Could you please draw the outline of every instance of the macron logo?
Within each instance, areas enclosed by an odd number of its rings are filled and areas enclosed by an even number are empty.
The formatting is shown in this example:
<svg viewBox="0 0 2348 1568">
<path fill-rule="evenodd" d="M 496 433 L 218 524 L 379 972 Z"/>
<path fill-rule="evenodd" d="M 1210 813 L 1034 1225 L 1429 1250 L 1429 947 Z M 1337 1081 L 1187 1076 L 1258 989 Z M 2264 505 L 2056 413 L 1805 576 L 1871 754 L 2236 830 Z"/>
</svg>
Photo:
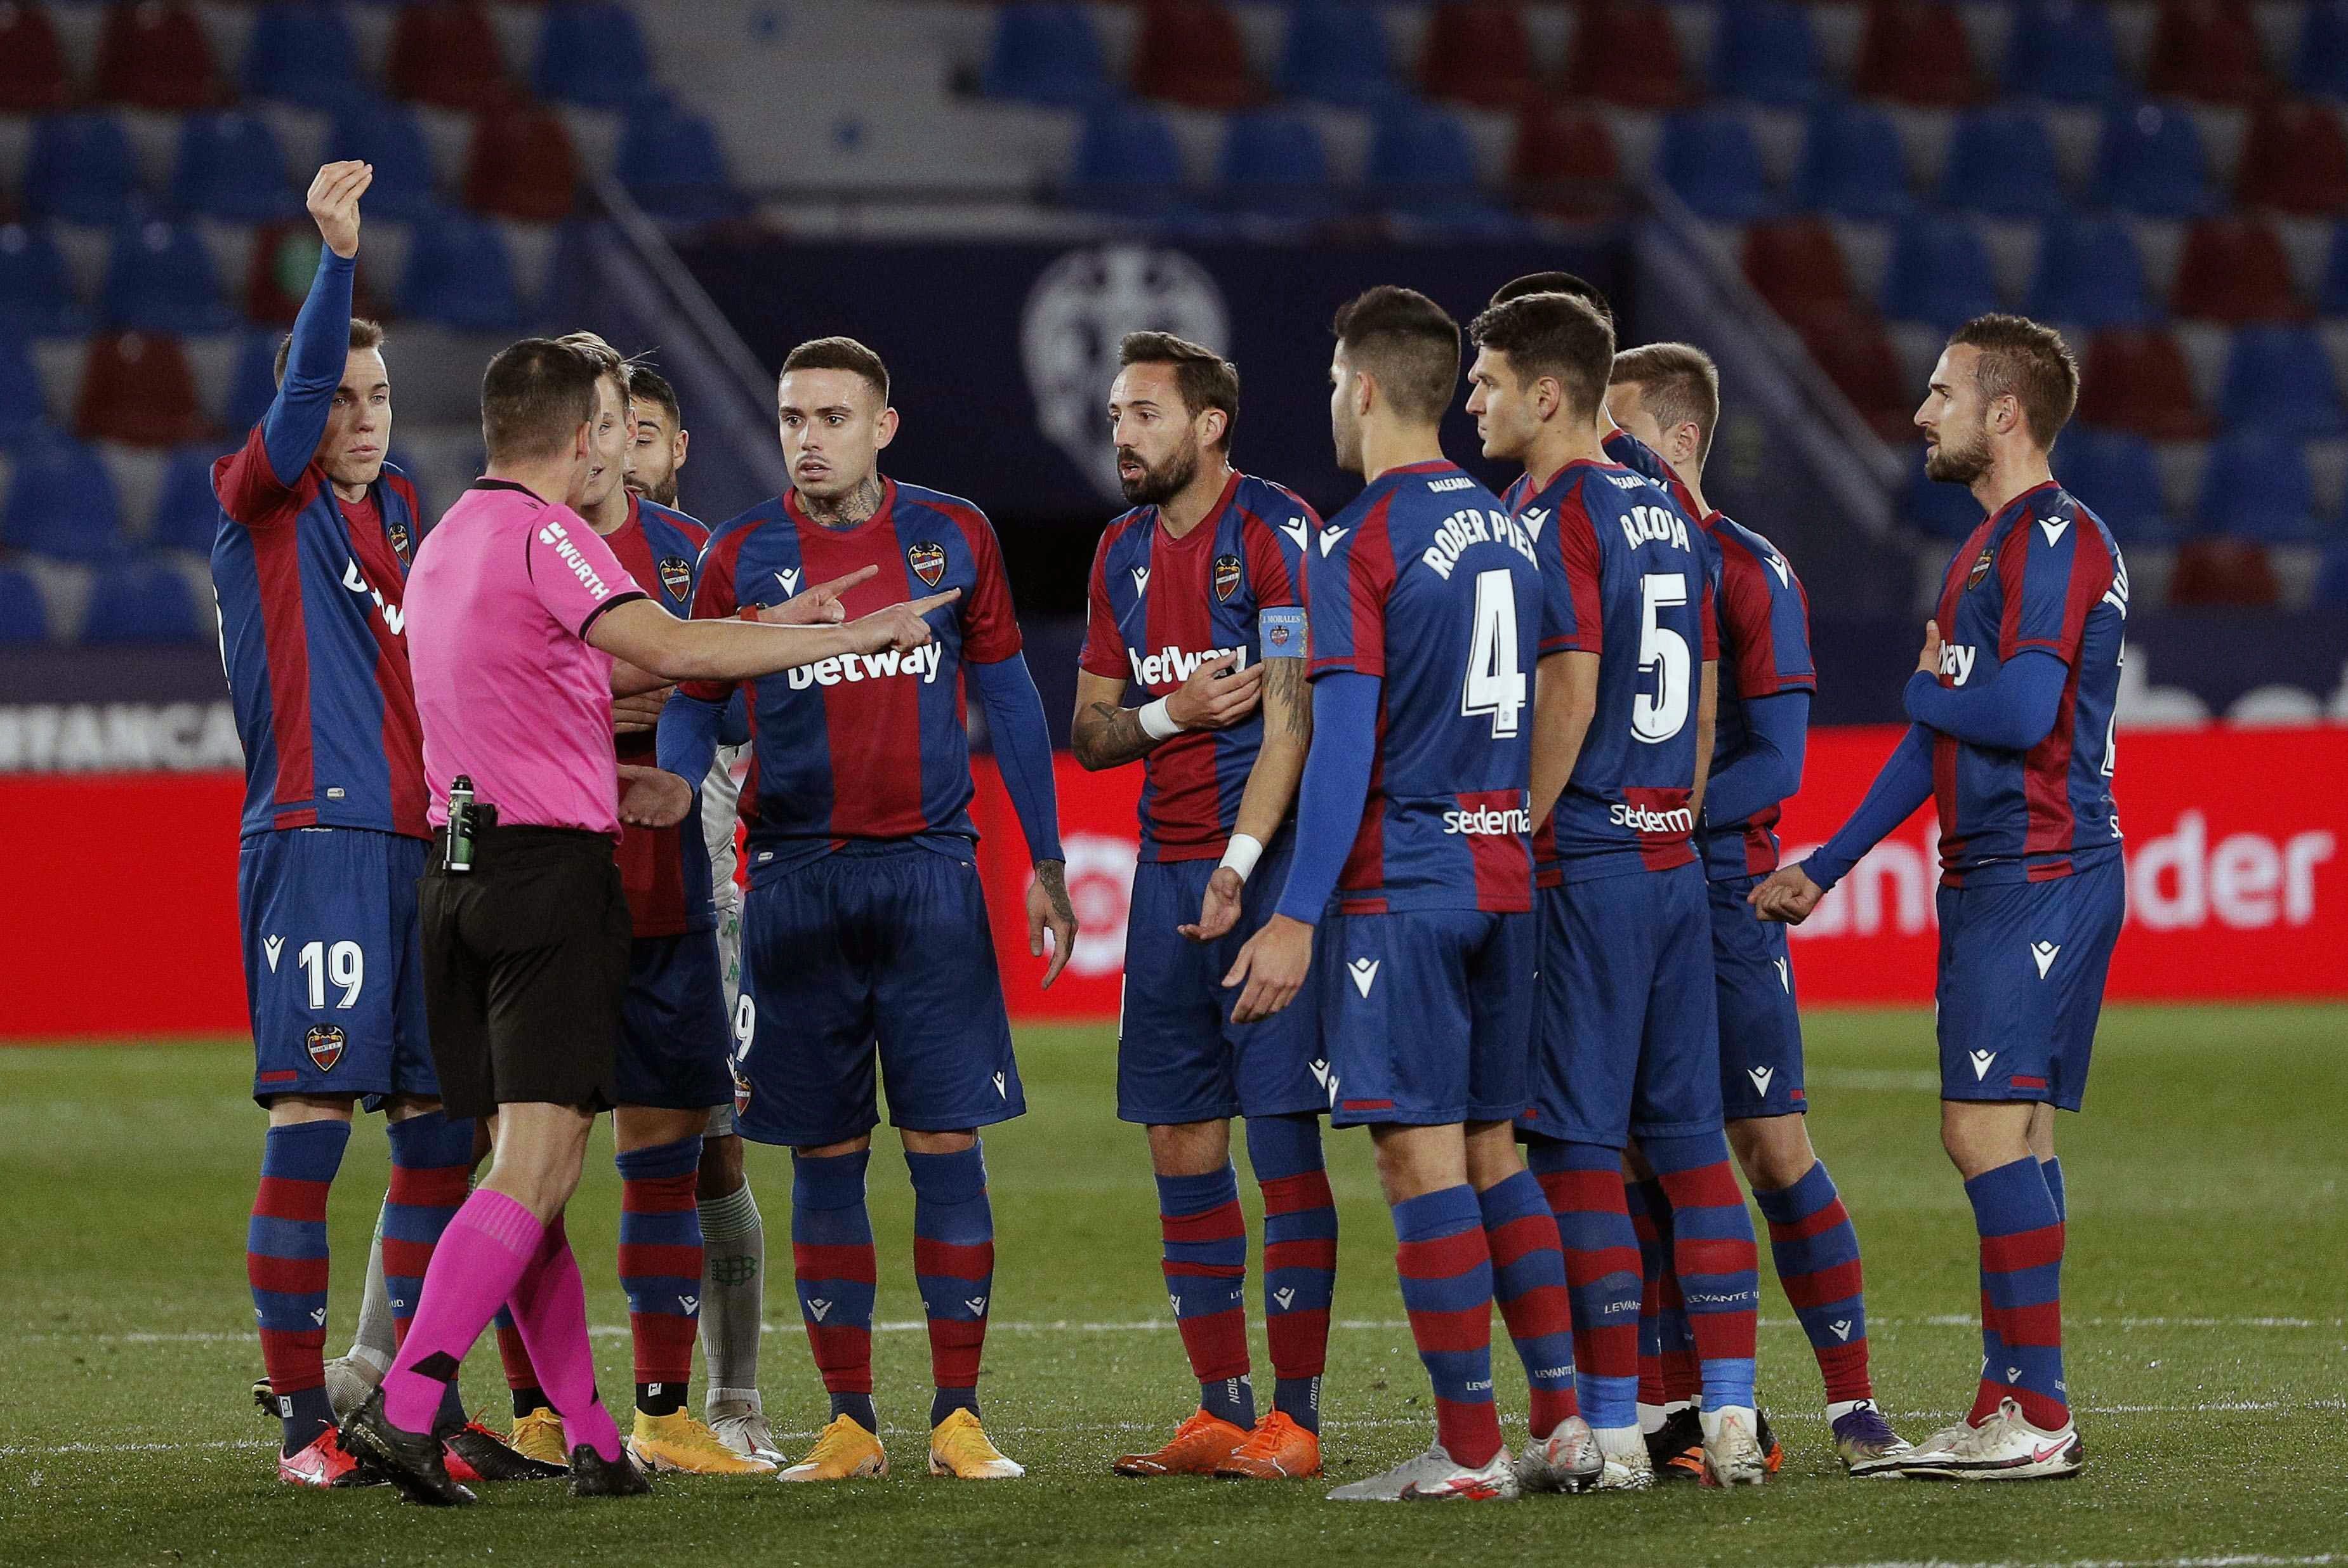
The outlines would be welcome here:
<svg viewBox="0 0 2348 1568">
<path fill-rule="evenodd" d="M 1279 525 L 1281 530 L 1290 540 L 1301 554 L 1307 552 L 1310 541 L 1310 529 L 1302 517 L 1290 520 Z"/>
<path fill-rule="evenodd" d="M 283 945 L 283 937 L 277 935 L 264 937 L 263 944 L 266 960 L 272 974 L 277 970 Z"/>
<path fill-rule="evenodd" d="M 1832 1322 L 1828 1326 L 1839 1340 L 1848 1341 L 1855 1325 L 1849 1320 L 1844 1319 Z"/>
<path fill-rule="evenodd" d="M 1776 1069 L 1764 1067 L 1746 1069 L 1747 1075 L 1753 1082 L 1757 1094 L 1766 1098 Z"/>
<path fill-rule="evenodd" d="M 1977 1049 L 1970 1052 L 1970 1058 L 1978 1081 L 1984 1081 L 1987 1072 L 1993 1062 L 1996 1053 L 1989 1050 Z"/>
<path fill-rule="evenodd" d="M 1348 965 L 1350 976 L 1359 994 L 1365 998 L 1369 995 L 1380 966 L 1380 961 L 1358 957 Z M 1330 1084 L 1331 1093 L 1335 1093 L 1335 1084 L 1333 1078 Z"/>
<path fill-rule="evenodd" d="M 811 1298 L 807 1303 L 808 1311 L 818 1323 L 822 1322 L 834 1304 L 828 1299 Z"/>
<path fill-rule="evenodd" d="M 777 571 L 775 575 L 786 597 L 796 595 L 801 577 L 801 569 L 793 568 Z"/>
<path fill-rule="evenodd" d="M 1543 508 L 1529 508 L 1519 513 L 1519 519 L 1537 541 L 1550 514 L 1550 510 Z"/>
<path fill-rule="evenodd" d="M 1137 595 L 1145 593 L 1149 575 L 1149 569 L 1146 567 L 1136 567 L 1131 569 L 1131 573 Z"/>
<path fill-rule="evenodd" d="M 1307 1065 L 1319 1084 L 1325 1089 L 1331 1088 L 1330 1072 L 1330 1065 L 1325 1058 L 1317 1058 Z"/>
<path fill-rule="evenodd" d="M 2032 944 L 2031 950 L 2040 979 L 2045 979 L 2060 949 L 2058 944 L 2040 941 Z"/>
<path fill-rule="evenodd" d="M 1783 958 L 1777 958 L 1772 961 L 1781 982 L 1781 988 L 1786 994 L 1790 995 L 1789 960 Z"/>
<path fill-rule="evenodd" d="M 1350 528 L 1331 525 L 1323 528 L 1319 536 L 1321 552 L 1324 558 L 1328 557 L 1335 546 L 1351 531 Z"/>
<path fill-rule="evenodd" d="M 2070 525 L 2070 519 L 2038 519 L 2038 525 L 2050 547 L 2054 547 Z"/>
<path fill-rule="evenodd" d="M 1782 586 L 1790 586 L 1790 572 L 1788 564 L 1781 554 L 1774 553 L 1768 558 L 1767 563 L 1779 580 Z"/>
</svg>

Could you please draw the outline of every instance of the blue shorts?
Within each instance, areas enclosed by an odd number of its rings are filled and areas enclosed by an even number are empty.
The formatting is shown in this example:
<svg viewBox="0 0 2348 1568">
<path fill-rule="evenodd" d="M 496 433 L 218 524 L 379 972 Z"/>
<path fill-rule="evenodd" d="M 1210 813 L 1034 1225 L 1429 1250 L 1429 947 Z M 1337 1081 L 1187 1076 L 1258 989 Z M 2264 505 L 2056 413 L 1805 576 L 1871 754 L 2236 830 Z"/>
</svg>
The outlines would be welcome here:
<svg viewBox="0 0 2348 1568">
<path fill-rule="evenodd" d="M 2096 864 L 2054 880 L 1941 889 L 1936 896 L 1941 930 L 1937 1002 L 1943 1099 L 2043 1102 L 2074 1112 L 2081 1107 L 2108 965 L 2126 912 L 2125 870 L 2121 857 L 2114 853 Z"/>
<path fill-rule="evenodd" d="M 1328 1062 L 1320 1053 L 1318 994 L 1308 985 L 1279 1015 L 1251 1024 L 1233 1024 L 1230 1016 L 1241 991 L 1220 984 L 1243 944 L 1267 920 L 1286 881 L 1291 836 L 1282 834 L 1265 853 L 1243 892 L 1241 919 L 1222 939 L 1203 944 L 1179 934 L 1178 925 L 1197 921 L 1206 888 L 1219 861 L 1142 861 L 1136 870 L 1128 916 L 1119 1032 L 1117 1114 L 1128 1122 L 1159 1125 L 1325 1110 Z"/>
<path fill-rule="evenodd" d="M 1713 970 L 1711 923 L 1701 866 L 1692 863 L 1666 872 L 1642 872 L 1538 890 L 1540 928 L 1537 1095 L 1519 1126 L 1532 1135 L 1616 1148 L 1632 1137 L 1681 1137 L 1719 1130 L 1723 1123 L 1719 1037 Z"/>
<path fill-rule="evenodd" d="M 1323 918 L 1316 934 L 1313 964 L 1319 974 L 1323 1048 L 1330 1067 L 1327 1091 L 1333 1125 L 1444 1125 L 1510 1120 L 1526 1108 L 1531 1080 L 1529 1031 L 1536 936 L 1533 913 L 1428 910 Z"/>
<path fill-rule="evenodd" d="M 876 1053 L 893 1126 L 931 1132 L 962 1130 L 1011 1119 L 1025 1109 L 978 871 L 973 861 L 912 844 L 857 842 L 754 885 L 745 904 L 743 992 L 753 1000 L 752 1033 L 736 1058 L 736 1107 L 742 1137 L 801 1148 L 845 1141 L 867 1134 L 879 1121 Z"/>
<path fill-rule="evenodd" d="M 1746 901 L 1747 892 L 1764 878 L 1750 876 L 1708 882 L 1724 1113 L 1730 1121 L 1806 1112 L 1807 1108 L 1801 1031 L 1790 964 L 1787 924 L 1762 921 Z"/>
<path fill-rule="evenodd" d="M 429 848 L 426 841 L 360 828 L 304 828 L 245 836 L 238 858 L 242 954 L 255 1047 L 254 1099 L 263 1103 L 280 1094 L 438 1097 L 440 1090 L 428 1047 L 421 962 L 418 888 Z"/>
<path fill-rule="evenodd" d="M 705 932 L 633 940 L 614 1078 L 616 1105 L 700 1110 L 732 1102 L 731 1041 L 715 934 Z"/>
</svg>

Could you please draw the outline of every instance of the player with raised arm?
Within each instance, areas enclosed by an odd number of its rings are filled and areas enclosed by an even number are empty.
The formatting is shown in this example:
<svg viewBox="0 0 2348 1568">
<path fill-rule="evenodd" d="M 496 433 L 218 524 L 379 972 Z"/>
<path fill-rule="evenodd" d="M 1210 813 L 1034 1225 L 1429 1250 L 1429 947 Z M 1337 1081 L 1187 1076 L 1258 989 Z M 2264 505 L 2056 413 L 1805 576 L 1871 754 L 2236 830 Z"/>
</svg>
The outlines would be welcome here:
<svg viewBox="0 0 2348 1568">
<path fill-rule="evenodd" d="M 1434 1390 L 1437 1439 L 1422 1456 L 1329 1494 L 1335 1501 L 1512 1499 L 1524 1487 L 1578 1487 L 1598 1470 L 1597 1454 L 1574 1398 L 1570 1315 L 1555 1224 L 1538 1184 L 1519 1158 L 1510 1124 L 1531 1095 L 1529 1037 L 1535 959 L 1528 791 L 1531 775 L 1531 676 L 1540 628 L 1535 542 L 1488 491 L 1442 456 L 1437 427 L 1459 377 L 1459 328 L 1434 302 L 1410 289 L 1375 287 L 1337 313 L 1331 414 L 1337 463 L 1369 481 L 1360 498 L 1318 530 L 1307 558 L 1314 739 L 1301 788 L 1296 847 L 1276 913 L 1245 945 L 1224 984 L 1244 988 L 1233 1016 L 1246 1022 L 1286 1006 L 1315 965 L 1333 1123 L 1371 1127 L 1381 1183 L 1393 1212 L 1404 1305 Z M 1494 1401 L 1488 1339 L 1496 1296 L 1532 1385 L 1531 1441 L 1519 1466 L 1508 1454 Z"/>
<path fill-rule="evenodd" d="M 1273 1478 L 1319 1474 L 1319 1398 L 1334 1275 L 1335 1217 L 1317 1120 L 1326 1108 L 1315 1006 L 1302 1003 L 1268 1020 L 1238 1025 L 1221 979 L 1279 893 L 1292 848 L 1288 820 L 1311 734 L 1303 679 L 1303 552 L 1321 520 L 1289 490 L 1233 469 L 1229 457 L 1240 392 L 1237 370 L 1212 351 L 1163 333 L 1128 335 L 1107 404 L 1128 511 L 1104 531 L 1091 570 L 1089 632 L 1078 672 L 1072 746 L 1088 769 L 1145 762 L 1140 852 L 1128 921 L 1119 1037 L 1118 1115 L 1146 1127 L 1159 1195 L 1166 1286 L 1200 1391 L 1199 1407 L 1164 1447 L 1115 1460 L 1117 1474 Z M 1231 1116 L 1246 1116 L 1249 1153 L 1265 1202 L 1264 1311 L 1277 1381 L 1272 1411 L 1256 1419 L 1244 1302 L 1247 1236 L 1230 1148 Z M 1128 685 L 1148 694 L 1140 707 L 1122 706 Z"/>
<path fill-rule="evenodd" d="M 880 356 L 850 339 L 803 343 L 787 357 L 778 387 L 780 433 L 795 489 L 726 523 L 705 552 L 695 608 L 700 617 L 733 616 L 791 598 L 806 583 L 872 569 L 878 576 L 847 590 L 850 607 L 942 584 L 964 595 L 935 642 L 910 657 L 839 658 L 751 686 L 753 765 L 743 799 L 753 886 L 745 911 L 745 994 L 751 1005 L 736 1058 L 737 1115 L 745 1137 L 794 1149 L 793 1240 L 800 1305 L 833 1412 L 811 1452 L 781 1479 L 822 1481 L 887 1471 L 872 1396 L 870 1338 L 876 1266 L 865 1192 L 879 1061 L 915 1190 L 915 1270 L 927 1315 L 935 1387 L 929 1422 L 932 1473 L 990 1480 L 1024 1474 L 983 1432 L 975 1391 L 993 1286 L 994 1224 L 978 1130 L 1025 1109 L 977 869 L 963 692 L 984 705 L 995 749 L 1035 871 L 1026 901 L 1032 953 L 1052 942 L 1046 985 L 1068 961 L 1076 924 L 1065 888 L 1048 729 L 1025 658 L 997 541 L 983 515 L 967 502 L 880 476 L 876 460 L 899 427 Z M 660 723 L 663 767 L 697 779 L 706 776 L 730 683 L 685 685 Z"/>
<path fill-rule="evenodd" d="M 1907 1475 L 1968 1480 L 2034 1480 L 2076 1475 L 2085 1462 L 2064 1376 L 2059 1280 L 2065 1251 L 2065 1187 L 2054 1146 L 2054 1111 L 2080 1109 L 2108 963 L 2125 916 L 2125 871 L 2112 792 L 2114 720 L 2128 594 L 2127 573 L 2107 528 L 2053 480 L 2048 455 L 2077 401 L 2076 364 L 2058 333 L 2021 317 L 1991 314 L 1965 324 L 1948 340 L 1917 417 L 1932 480 L 1965 485 L 1988 514 L 1952 559 L 1904 704 L 1913 724 L 1849 821 L 1807 861 L 1778 869 L 1750 894 L 1764 918 L 1799 923 L 1865 853 L 1929 799 L 1937 802 L 1941 864 L 1937 1008 L 1944 1147 L 1963 1179 L 1980 1237 L 1983 1367 L 1969 1415 L 1904 1456 Z"/>
<path fill-rule="evenodd" d="M 1720 413 L 1717 369 L 1700 348 L 1667 342 L 1617 353 L 1609 394 L 1610 417 L 1664 461 L 1684 489 L 1710 549 L 1721 657 L 1715 743 L 1700 834 L 1711 913 L 1725 1133 L 1770 1230 L 1774 1264 L 1819 1364 L 1835 1449 L 1852 1477 L 1894 1476 L 1908 1448 L 1873 1402 L 1859 1240 L 1830 1175 L 1809 1144 L 1801 1033 L 1784 928 L 1756 918 L 1746 895 L 1777 865 L 1779 803 L 1798 791 L 1815 675 L 1808 642 L 1807 595 L 1785 556 L 1768 541 L 1705 504 L 1701 476 Z M 1668 1197 L 1652 1179 L 1640 1195 L 1661 1235 L 1672 1233 Z M 1672 1298 L 1682 1295 L 1666 1245 L 1654 1248 Z M 1689 1446 L 1700 1446 L 1700 1426 L 1691 1406 L 1684 1408 Z"/>
</svg>

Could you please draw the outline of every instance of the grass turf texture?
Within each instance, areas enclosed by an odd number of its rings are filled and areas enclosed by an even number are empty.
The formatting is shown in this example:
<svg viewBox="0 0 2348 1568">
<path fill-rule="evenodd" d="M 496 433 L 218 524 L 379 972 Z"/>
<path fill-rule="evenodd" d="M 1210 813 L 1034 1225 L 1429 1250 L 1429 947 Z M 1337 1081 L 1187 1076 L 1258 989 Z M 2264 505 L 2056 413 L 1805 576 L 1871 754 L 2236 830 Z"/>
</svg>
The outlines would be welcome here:
<svg viewBox="0 0 2348 1568">
<path fill-rule="evenodd" d="M 2059 1128 L 2072 1201 L 2068 1373 L 2090 1459 L 2078 1482 L 1990 1488 L 1844 1480 L 1819 1421 L 1817 1371 L 1764 1256 L 1763 1390 L 1789 1450 L 1784 1473 L 1761 1491 L 1526 1501 L 1505 1508 L 1343 1508 L 1320 1494 L 1422 1449 L 1431 1428 L 1425 1384 L 1405 1327 L 1365 1134 L 1331 1140 L 1344 1245 L 1324 1420 L 1328 1483 L 1118 1480 L 1107 1460 L 1161 1439 L 1194 1406 L 1159 1281 L 1155 1202 L 1140 1133 L 1112 1119 L 1113 1036 L 1106 1029 L 1027 1029 L 1020 1041 L 1031 1115 L 986 1136 L 1001 1254 L 983 1395 L 990 1432 L 1031 1470 L 1025 1482 L 964 1485 L 923 1475 L 928 1359 L 911 1268 L 910 1188 L 887 1143 L 871 1169 L 881 1288 L 875 1355 L 891 1479 L 828 1488 L 664 1478 L 646 1502 L 575 1504 L 558 1485 L 488 1488 L 482 1507 L 445 1514 L 399 1505 L 388 1490 L 316 1494 L 274 1481 L 266 1421 L 245 1393 L 258 1369 L 241 1248 L 261 1134 L 244 1046 L 0 1050 L 0 1171 L 9 1212 L 0 1259 L 6 1422 L 0 1431 L 0 1557 L 12 1564 L 251 1561 L 283 1564 L 603 1561 L 1192 1563 L 1202 1552 L 1320 1563 L 1580 1555 L 1620 1564 L 2169 1560 L 2247 1553 L 2304 1560 L 2348 1539 L 2348 1493 L 2330 1449 L 2348 1356 L 2338 1278 L 2348 1247 L 2337 1122 L 2348 1008 L 2115 1009 L 2106 1016 L 2089 1113 Z M 1966 1404 L 1977 1372 L 1975 1242 L 1960 1185 L 1939 1149 L 1929 1013 L 1823 1013 L 1808 1020 L 1815 1132 L 1855 1215 L 1865 1249 L 1878 1396 L 1916 1439 Z M 824 1414 L 788 1277 L 788 1159 L 754 1146 L 750 1171 L 769 1226 L 765 1402 L 778 1429 L 807 1434 Z M 630 1389 L 624 1307 L 612 1272 L 617 1185 L 601 1134 L 570 1227 L 588 1278 L 602 1387 L 617 1410 Z M 334 1353 L 345 1346 L 385 1166 L 381 1130 L 360 1127 L 334 1191 Z M 487 1337 L 465 1368 L 469 1399 L 502 1429 L 503 1385 Z M 1496 1319 L 1495 1368 L 1507 1427 L 1521 1441 L 1522 1378 Z M 1260 1398 L 1269 1402 L 1257 1273 L 1251 1275 Z"/>
</svg>

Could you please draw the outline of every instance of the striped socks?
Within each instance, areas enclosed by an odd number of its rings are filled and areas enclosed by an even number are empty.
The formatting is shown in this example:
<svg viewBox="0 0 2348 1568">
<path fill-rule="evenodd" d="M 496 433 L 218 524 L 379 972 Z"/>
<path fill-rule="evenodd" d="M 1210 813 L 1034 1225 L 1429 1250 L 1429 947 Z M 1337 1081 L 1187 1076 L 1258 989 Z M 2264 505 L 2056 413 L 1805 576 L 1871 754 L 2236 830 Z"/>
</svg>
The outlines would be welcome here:
<svg viewBox="0 0 2348 1568">
<path fill-rule="evenodd" d="M 1183 1346 L 1200 1389 L 1200 1408 L 1243 1429 L 1253 1427 L 1255 1418 L 1245 1312 L 1246 1232 L 1233 1167 L 1227 1161 L 1220 1170 L 1201 1175 L 1157 1176 L 1163 1252 L 1161 1267 Z"/>
<path fill-rule="evenodd" d="M 1489 1349 L 1494 1277 L 1478 1200 L 1472 1189 L 1464 1183 L 1411 1198 L 1392 1207 L 1401 1291 L 1412 1334 L 1433 1386 L 1438 1441 L 1457 1463 L 1474 1469 L 1488 1463 L 1503 1446 L 1494 1399 Z"/>
<path fill-rule="evenodd" d="M 261 1175 L 248 1226 L 247 1269 L 265 1366 L 283 1424 L 283 1453 L 298 1453 L 334 1423 L 324 1385 L 324 1352 L 328 1295 L 327 1195 L 351 1134 L 347 1120 L 324 1119 L 270 1126 L 265 1137 Z"/>
<path fill-rule="evenodd" d="M 1529 1397 L 1529 1435 L 1537 1440 L 1547 1438 L 1560 1423 L 1581 1413 L 1575 1389 L 1571 1310 L 1557 1224 L 1538 1181 L 1529 1171 L 1520 1171 L 1478 1195 L 1491 1260 L 1495 1297 L 1527 1375 Z"/>
<path fill-rule="evenodd" d="M 872 1398 L 871 1336 L 876 1275 L 875 1248 L 864 1194 L 869 1150 L 819 1157 L 793 1154 L 792 1246 L 797 1291 L 816 1365 L 829 1393 L 832 1417 L 850 1415 L 870 1432 L 879 1429 Z"/>
<path fill-rule="evenodd" d="M 667 1416 L 684 1408 L 691 1371 L 702 1284 L 704 1243 L 695 1193 L 702 1140 L 698 1133 L 672 1141 L 618 1153 L 615 1161 L 623 1184 L 617 1253 L 618 1275 L 628 1301 L 637 1409 L 649 1416 Z"/>
<path fill-rule="evenodd" d="M 1794 1185 L 1774 1191 L 1757 1191 L 1753 1194 L 1768 1225 L 1773 1259 L 1783 1289 L 1812 1346 L 1825 1383 L 1825 1397 L 1829 1405 L 1872 1398 L 1859 1248 L 1856 1233 L 1826 1166 L 1818 1161 Z"/>
<path fill-rule="evenodd" d="M 386 1201 L 381 1214 L 385 1285 L 391 1307 L 396 1347 L 404 1338 L 417 1305 L 429 1260 L 444 1229 L 467 1197 L 474 1148 L 474 1122 L 469 1119 L 451 1119 L 435 1110 L 386 1124 L 391 1166 Z M 441 1425 L 463 1425 L 464 1410 L 457 1379 L 449 1379 L 437 1417 Z"/>
<path fill-rule="evenodd" d="M 1578 1395 L 1582 1415 L 1595 1429 L 1618 1431 L 1636 1427 L 1639 1336 L 1638 1311 L 1642 1291 L 1639 1249 L 1625 1202 L 1619 1150 L 1591 1144 L 1537 1138 L 1529 1144 L 1529 1161 L 1555 1216 L 1560 1235 L 1566 1280 L 1571 1301 Z"/>
<path fill-rule="evenodd" d="M 1275 1375 L 1274 1408 L 1310 1431 L 1318 1432 L 1320 1387 L 1325 1366 L 1336 1264 L 1337 1215 L 1326 1172 L 1318 1116 L 1252 1117 L 1245 1122 L 1248 1150 L 1263 1201 L 1264 1304 L 1269 1350 Z"/>
<path fill-rule="evenodd" d="M 978 1414 L 976 1389 L 991 1301 L 994 1255 L 994 1226 L 982 1145 L 974 1140 L 970 1149 L 948 1154 L 906 1153 L 914 1195 L 914 1262 L 918 1286 L 924 1305 L 936 1390 L 929 1420 L 933 1428 L 958 1408 Z"/>
<path fill-rule="evenodd" d="M 2042 1430 L 2057 1431 L 2070 1420 L 2061 1346 L 2060 1272 L 2065 1226 L 2039 1161 L 2027 1157 L 1975 1176 L 1964 1183 L 1980 1233 L 1984 1367 L 1969 1421 L 1979 1425 L 2009 1396 L 2020 1403 L 2024 1418 Z"/>
<path fill-rule="evenodd" d="M 1757 1300 L 1757 1249 L 1749 1212 L 1731 1166 L 1725 1135 L 1717 1131 L 1691 1137 L 1642 1139 L 1641 1145 L 1671 1203 L 1673 1261 L 1701 1364 L 1704 1410 L 1754 1407 Z"/>
</svg>

